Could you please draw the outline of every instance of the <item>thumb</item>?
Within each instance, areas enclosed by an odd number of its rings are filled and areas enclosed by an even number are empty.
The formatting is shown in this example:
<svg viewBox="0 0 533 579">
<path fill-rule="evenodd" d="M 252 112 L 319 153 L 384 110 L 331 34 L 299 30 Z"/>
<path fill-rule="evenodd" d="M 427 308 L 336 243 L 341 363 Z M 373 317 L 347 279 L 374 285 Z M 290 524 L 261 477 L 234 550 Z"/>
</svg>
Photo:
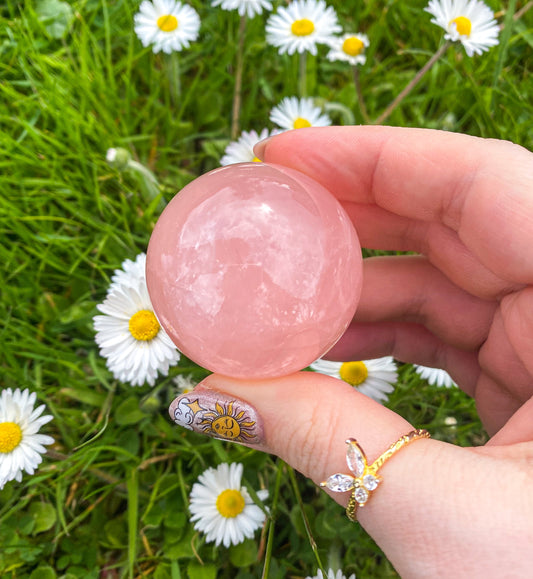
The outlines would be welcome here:
<svg viewBox="0 0 533 579">
<path fill-rule="evenodd" d="M 398 415 L 357 391 L 345 382 L 314 372 L 302 372 L 282 378 L 257 381 L 239 380 L 212 373 L 192 391 L 175 399 L 169 409 L 171 417 L 177 424 L 216 438 L 243 443 L 248 446 L 274 454 L 317 483 L 322 481 L 336 469 L 346 470 L 344 441 L 350 437 L 357 438 L 364 447 L 370 461 L 375 458 L 396 439 L 414 428 Z M 344 497 L 335 496 L 340 504 L 345 504 Z"/>
<path fill-rule="evenodd" d="M 243 443 L 250 447 L 277 455 L 297 470 L 318 484 L 334 473 L 349 473 L 346 463 L 346 438 L 356 438 L 365 452 L 369 465 L 398 438 L 414 429 L 409 423 L 399 416 L 340 380 L 314 372 L 301 372 L 290 376 L 271 380 L 253 381 L 238 380 L 217 374 L 210 375 L 191 392 L 181 396 L 172 402 L 169 411 L 172 419 L 181 426 L 216 438 Z M 378 504 L 383 504 L 387 494 L 393 494 L 387 502 L 398 504 L 394 497 L 401 487 L 402 474 L 388 471 L 398 470 L 409 454 L 412 463 L 424 450 L 428 440 L 414 442 L 411 447 L 382 468 L 383 483 L 365 507 L 357 511 L 358 519 L 365 527 L 375 516 L 372 512 Z M 351 494 L 327 491 L 341 506 L 346 507 Z"/>
<path fill-rule="evenodd" d="M 355 438 L 363 449 L 369 465 L 401 437 L 414 429 L 406 420 L 338 379 L 312 372 L 301 372 L 284 378 L 259 381 L 243 381 L 212 373 L 192 391 L 175 399 L 169 409 L 172 419 L 181 426 L 221 439 L 234 441 L 276 455 L 318 484 L 336 473 L 350 474 L 346 462 L 346 438 Z M 482 542 L 484 533 L 465 525 L 465 517 L 492 529 L 491 522 L 473 518 L 472 511 L 490 512 L 494 507 L 490 495 L 485 499 L 476 484 L 476 497 L 469 497 L 467 492 L 460 492 L 450 500 L 450 489 L 463 488 L 468 477 L 479 476 L 484 485 L 495 467 L 485 455 L 429 439 L 419 439 L 399 450 L 379 470 L 382 480 L 365 505 L 357 510 L 357 519 L 378 544 L 402 576 L 419 577 L 438 576 L 439 569 L 446 576 L 453 576 L 451 553 L 462 563 L 475 556 L 472 535 Z M 328 492 L 344 508 L 348 503 L 351 492 Z M 459 578 L 463 569 L 457 569 Z"/>
</svg>

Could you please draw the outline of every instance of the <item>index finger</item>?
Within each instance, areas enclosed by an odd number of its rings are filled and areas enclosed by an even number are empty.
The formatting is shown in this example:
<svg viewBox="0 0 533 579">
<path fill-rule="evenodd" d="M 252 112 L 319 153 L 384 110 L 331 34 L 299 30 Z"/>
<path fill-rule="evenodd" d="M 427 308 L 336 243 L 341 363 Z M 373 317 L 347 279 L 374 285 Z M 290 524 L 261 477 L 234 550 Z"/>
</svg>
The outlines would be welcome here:
<svg viewBox="0 0 533 579">
<path fill-rule="evenodd" d="M 454 232 L 465 247 L 488 269 L 504 279 L 519 283 L 533 283 L 533 260 L 531 251 L 533 236 L 533 153 L 512 143 L 433 130 L 387 127 L 326 127 L 288 131 L 270 139 L 255 151 L 263 161 L 286 165 L 305 173 L 325 186 L 343 203 L 373 206 L 382 210 L 369 212 L 370 219 L 374 219 L 378 235 L 384 236 L 377 220 L 381 214 L 401 218 L 400 234 L 405 237 L 406 249 L 420 250 L 421 241 L 408 236 L 430 235 L 431 227 L 411 228 L 410 221 L 439 225 Z M 365 226 L 367 234 L 374 222 Z M 375 248 L 380 246 L 377 238 Z"/>
</svg>

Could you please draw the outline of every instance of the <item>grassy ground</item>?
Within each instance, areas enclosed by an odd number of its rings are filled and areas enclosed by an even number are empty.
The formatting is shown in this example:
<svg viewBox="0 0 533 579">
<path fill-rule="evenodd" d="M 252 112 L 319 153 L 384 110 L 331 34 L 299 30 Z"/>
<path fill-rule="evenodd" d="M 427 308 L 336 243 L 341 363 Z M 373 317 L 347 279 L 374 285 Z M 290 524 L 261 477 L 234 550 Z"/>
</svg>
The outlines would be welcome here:
<svg viewBox="0 0 533 579">
<path fill-rule="evenodd" d="M 32 389 L 56 419 L 43 429 L 57 440 L 37 473 L 0 491 L 0 575 L 7 578 L 100 577 L 261 578 L 266 560 L 270 577 L 302 577 L 315 574 L 317 564 L 301 515 L 306 512 L 323 565 L 340 564 L 346 573 L 356 572 L 359 579 L 397 576 L 389 563 L 364 532 L 347 521 L 339 507 L 273 457 L 177 430 L 166 419 L 166 405 L 174 397 L 173 375 L 192 372 L 199 380 L 206 372 L 185 360 L 155 387 L 132 388 L 114 381 L 97 352 L 92 324 L 96 304 L 103 300 L 113 269 L 145 249 L 162 204 L 190 180 L 216 166 L 229 139 L 239 16 L 210 7 L 209 2 L 191 1 L 202 19 L 201 37 L 189 50 L 169 57 L 143 49 L 133 32 L 132 20 L 139 3 L 122 0 L 83 0 L 71 2 L 72 14 L 48 22 L 41 21 L 42 4 L 9 0 L 0 9 L 0 264 L 3 269 L 0 310 L 0 386 Z M 533 133 L 532 12 L 514 20 L 512 12 L 526 3 L 490 2 L 500 21 L 507 23 L 499 45 L 483 56 L 468 58 L 459 46 L 452 46 L 390 118 L 387 124 L 436 128 L 511 140 L 531 148 Z M 378 116 L 442 43 L 442 31 L 431 23 L 423 2 L 350 1 L 332 2 L 345 29 L 363 30 L 371 37 L 367 63 L 359 73 L 370 120 Z M 204 543 L 188 521 L 187 498 L 191 485 L 205 468 L 223 461 L 242 461 L 250 487 L 267 486 L 275 496 L 272 542 L 267 545 L 267 532 L 228 550 Z M 442 390 L 423 384 L 409 366 L 404 366 L 389 405 L 419 427 L 429 428 L 435 437 L 465 445 L 482 443 L 485 438 L 471 401 L 458 390 Z M 241 128 L 259 130 L 268 125 L 269 110 L 285 96 L 298 95 L 298 59 L 279 55 L 264 43 L 264 16 L 247 22 Z M 363 122 L 349 67 L 327 61 L 322 51 L 307 60 L 307 94 L 347 108 L 356 123 Z M 136 176 L 111 169 L 105 159 L 106 149 L 121 146 L 158 177 L 160 195 L 150 199 Z M 332 113 L 335 123 L 346 123 L 347 114 Z M 457 427 L 447 426 L 446 417 L 457 418 Z"/>
</svg>

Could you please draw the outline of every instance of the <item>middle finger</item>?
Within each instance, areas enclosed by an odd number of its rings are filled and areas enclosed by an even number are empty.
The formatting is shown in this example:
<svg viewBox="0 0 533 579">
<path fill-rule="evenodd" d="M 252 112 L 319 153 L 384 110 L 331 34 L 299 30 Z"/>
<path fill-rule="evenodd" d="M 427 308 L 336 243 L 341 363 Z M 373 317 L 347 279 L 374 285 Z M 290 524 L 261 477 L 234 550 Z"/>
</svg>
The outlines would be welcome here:
<svg viewBox="0 0 533 579">
<path fill-rule="evenodd" d="M 486 339 L 497 305 L 497 301 L 478 298 L 462 289 L 453 283 L 423 256 L 384 256 L 364 259 L 363 265 L 363 284 L 360 302 L 354 318 L 354 322 L 410 322 L 422 325 L 443 342 L 463 350 L 477 350 Z"/>
</svg>

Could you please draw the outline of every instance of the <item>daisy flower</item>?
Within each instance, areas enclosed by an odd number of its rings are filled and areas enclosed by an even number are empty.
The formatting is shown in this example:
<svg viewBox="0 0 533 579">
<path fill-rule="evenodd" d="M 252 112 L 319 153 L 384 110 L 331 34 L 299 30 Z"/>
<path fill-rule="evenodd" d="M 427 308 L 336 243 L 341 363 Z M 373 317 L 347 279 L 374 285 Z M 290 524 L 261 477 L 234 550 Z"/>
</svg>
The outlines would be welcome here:
<svg viewBox="0 0 533 579">
<path fill-rule="evenodd" d="M 195 387 L 197 383 L 192 379 L 192 375 L 190 374 L 186 376 L 182 374 L 178 374 L 173 380 L 177 391 L 177 395 L 185 394 L 191 392 Z"/>
<path fill-rule="evenodd" d="M 468 56 L 481 53 L 498 44 L 499 27 L 490 8 L 479 0 L 430 0 L 429 5 L 424 9 L 434 17 L 431 22 L 446 30 L 445 39 L 453 41 L 458 41 L 462 43 Z"/>
<path fill-rule="evenodd" d="M 397 366 L 391 356 L 377 359 L 361 361 L 337 362 L 320 359 L 314 362 L 310 366 L 312 370 L 343 380 L 354 387 L 360 392 L 381 403 L 388 401 L 388 394 L 392 392 L 398 377 Z"/>
<path fill-rule="evenodd" d="M 330 44 L 331 49 L 327 56 L 330 61 L 343 61 L 347 62 L 353 66 L 365 64 L 366 60 L 365 50 L 369 45 L 369 39 L 365 34 L 357 33 L 346 33 L 339 37 L 335 37 Z"/>
<path fill-rule="evenodd" d="M 305 579 L 356 579 L 355 574 L 351 574 L 348 578 L 339 570 L 335 573 L 331 568 L 327 570 L 327 574 L 325 577 L 321 570 L 318 570 L 317 575 L 312 577 L 309 576 Z"/>
<path fill-rule="evenodd" d="M 111 277 L 112 282 L 109 289 L 111 291 L 121 285 L 129 287 L 134 287 L 145 281 L 146 259 L 146 253 L 143 252 L 137 255 L 134 261 L 127 259 L 122 262 L 121 269 L 116 269 Z"/>
<path fill-rule="evenodd" d="M 416 372 L 418 374 L 431 385 L 436 385 L 440 387 L 444 387 L 449 388 L 457 385 L 453 380 L 449 374 L 444 370 L 436 368 L 427 367 L 415 364 L 413 365 Z"/>
<path fill-rule="evenodd" d="M 334 34 L 341 32 L 341 27 L 338 22 L 337 16 L 333 8 L 327 6 L 324 0 L 294 0 L 286 7 L 279 7 L 276 13 L 269 17 L 266 26 L 266 38 L 268 43 L 278 48 L 280 54 L 287 53 L 291 55 L 296 52 L 300 53 L 309 52 L 313 55 L 317 55 L 317 44 L 322 43 L 326 44 L 330 42 Z"/>
<path fill-rule="evenodd" d="M 457 427 L 458 422 L 456 418 L 452 416 L 447 416 L 444 420 L 444 424 L 448 427 L 453 430 Z"/>
<path fill-rule="evenodd" d="M 270 114 L 270 120 L 284 130 L 296 129 L 308 127 L 328 126 L 331 125 L 331 120 L 328 115 L 322 114 L 322 110 L 314 105 L 312 98 L 285 97 L 280 104 L 273 108 Z"/>
<path fill-rule="evenodd" d="M 54 418 L 50 415 L 41 416 L 45 408 L 44 404 L 34 408 L 36 400 L 36 393 L 30 393 L 28 389 L 23 390 L 17 389 L 13 392 L 11 388 L 3 390 L 0 395 L 0 490 L 4 488 L 5 483 L 12 480 L 21 481 L 23 471 L 31 475 L 42 461 L 42 455 L 47 451 L 43 445 L 49 445 L 55 441 L 52 437 L 38 433 L 39 429 Z"/>
<path fill-rule="evenodd" d="M 209 468 L 200 475 L 198 481 L 193 485 L 190 496 L 190 510 L 195 529 L 206 534 L 206 542 L 215 542 L 216 546 L 222 544 L 226 547 L 239 544 L 247 538 L 252 538 L 255 531 L 262 526 L 265 520 L 265 513 L 258 506 L 254 504 L 245 487 L 241 485 L 243 467 L 241 463 L 224 463 L 215 468 Z M 257 495 L 262 502 L 268 497 L 268 490 L 258 490 Z"/>
<path fill-rule="evenodd" d="M 158 373 L 167 376 L 170 365 L 174 365 L 180 360 L 180 353 L 158 322 L 152 307 L 145 280 L 141 279 L 137 285 L 118 285 L 111 290 L 102 304 L 97 305 L 98 310 L 104 314 L 93 317 L 96 333 L 95 340 L 100 348 L 100 353 L 106 360 L 107 366 L 117 380 L 129 383 L 133 386 L 140 386 L 147 382 L 153 387 Z"/>
<path fill-rule="evenodd" d="M 211 4 L 213 6 L 221 6 L 222 9 L 230 11 L 233 10 L 238 10 L 239 15 L 242 16 L 246 15 L 250 18 L 262 13 L 263 9 L 272 10 L 272 4 L 270 0 L 213 0 Z"/>
<path fill-rule="evenodd" d="M 223 156 L 220 161 L 223 166 L 236 163 L 247 162 L 259 162 L 260 160 L 254 155 L 253 148 L 258 142 L 281 131 L 276 130 L 270 131 L 267 129 L 263 129 L 259 135 L 255 130 L 242 132 L 238 140 L 230 143 L 226 148 Z"/>
<path fill-rule="evenodd" d="M 168 54 L 189 47 L 190 42 L 197 40 L 200 24 L 200 20 L 196 11 L 189 6 L 175 0 L 144 0 L 141 4 L 138 12 L 134 17 L 134 30 L 144 47 L 152 45 L 154 54 L 162 51 Z"/>
</svg>

